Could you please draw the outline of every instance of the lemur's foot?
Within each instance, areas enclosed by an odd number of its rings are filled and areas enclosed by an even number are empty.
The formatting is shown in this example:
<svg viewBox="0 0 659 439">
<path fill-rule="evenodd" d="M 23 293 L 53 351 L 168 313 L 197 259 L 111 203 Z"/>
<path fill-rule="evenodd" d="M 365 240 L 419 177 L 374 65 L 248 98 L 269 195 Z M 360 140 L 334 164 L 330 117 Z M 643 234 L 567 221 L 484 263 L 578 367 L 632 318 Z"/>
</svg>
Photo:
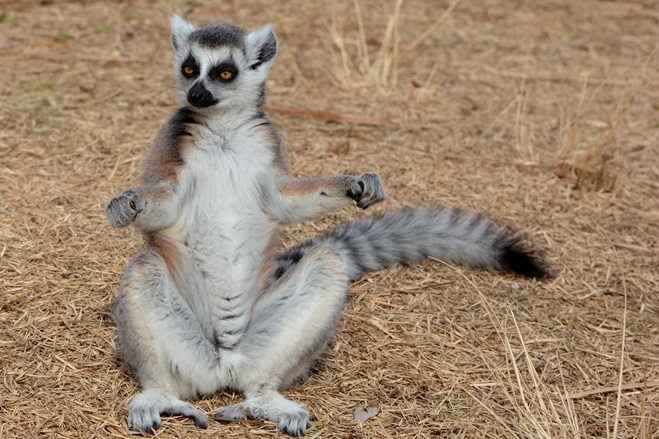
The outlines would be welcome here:
<svg viewBox="0 0 659 439">
<path fill-rule="evenodd" d="M 365 209 L 372 205 L 385 200 L 386 198 L 386 194 L 383 183 L 379 175 L 375 173 L 367 173 L 359 177 L 354 179 L 352 187 L 348 189 L 347 195 L 357 202 L 357 206 L 362 209 Z"/>
<path fill-rule="evenodd" d="M 118 228 L 127 226 L 133 222 L 139 213 L 143 211 L 147 203 L 136 193 L 132 190 L 127 190 L 118 196 L 110 200 L 105 207 L 106 214 L 110 224 L 114 228 Z"/>
<path fill-rule="evenodd" d="M 305 406 L 286 399 L 278 393 L 273 393 L 268 395 L 249 399 L 240 403 L 220 409 L 216 414 L 216 418 L 222 422 L 222 419 L 245 419 L 249 418 L 266 419 L 277 423 L 279 430 L 288 435 L 294 437 L 304 436 L 311 425 L 309 421 L 309 413 Z"/>
<path fill-rule="evenodd" d="M 146 390 L 141 393 L 134 396 L 129 405 L 129 423 L 132 429 L 136 431 L 140 431 L 153 434 L 161 425 L 161 415 L 179 415 L 192 419 L 198 428 L 206 429 L 208 425 L 208 418 L 206 414 L 189 403 L 185 402 L 173 397 L 164 395 L 154 390 Z"/>
</svg>

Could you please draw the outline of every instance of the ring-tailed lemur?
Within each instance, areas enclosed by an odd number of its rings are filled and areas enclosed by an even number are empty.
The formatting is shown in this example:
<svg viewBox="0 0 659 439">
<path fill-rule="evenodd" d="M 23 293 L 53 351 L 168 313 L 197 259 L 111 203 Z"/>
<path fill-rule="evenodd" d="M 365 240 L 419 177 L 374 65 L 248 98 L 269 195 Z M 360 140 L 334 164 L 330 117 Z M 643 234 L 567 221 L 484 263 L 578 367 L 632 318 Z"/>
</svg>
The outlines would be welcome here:
<svg viewBox="0 0 659 439">
<path fill-rule="evenodd" d="M 162 127 L 145 161 L 141 184 L 120 194 L 106 204 L 106 213 L 113 228 L 132 224 L 145 235 L 146 245 L 129 264 L 122 279 L 115 314 L 122 356 L 135 368 L 142 390 L 129 404 L 129 424 L 147 432 L 160 427 L 162 413 L 191 417 L 199 427 L 207 427 L 207 415 L 184 400 L 230 387 L 245 393 L 244 402 L 218 410 L 218 418 L 258 417 L 274 421 L 285 434 L 303 435 L 310 424 L 307 408 L 282 396 L 280 389 L 305 374 L 330 341 L 346 300 L 349 282 L 364 272 L 396 264 L 418 261 L 430 256 L 452 262 L 503 270 L 535 278 L 548 276 L 540 261 L 523 248 L 511 232 L 486 216 L 435 206 L 376 215 L 339 228 L 278 256 L 278 226 L 311 220 L 355 202 L 362 210 L 386 198 L 381 179 L 376 173 L 293 180 L 278 135 L 262 111 L 265 81 L 277 51 L 277 41 L 270 25 L 249 33 L 226 22 L 196 27 L 174 14 L 171 20 L 171 36 L 175 54 L 176 87 L 184 106 Z"/>
</svg>

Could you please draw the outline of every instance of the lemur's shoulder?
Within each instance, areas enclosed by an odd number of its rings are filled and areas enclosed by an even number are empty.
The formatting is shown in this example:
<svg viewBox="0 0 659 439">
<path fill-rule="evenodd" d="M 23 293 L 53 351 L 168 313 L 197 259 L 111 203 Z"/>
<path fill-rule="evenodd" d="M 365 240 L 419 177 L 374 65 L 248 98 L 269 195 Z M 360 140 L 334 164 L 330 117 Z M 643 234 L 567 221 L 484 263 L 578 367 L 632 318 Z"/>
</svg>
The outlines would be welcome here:
<svg viewBox="0 0 659 439">
<path fill-rule="evenodd" d="M 259 111 L 255 118 L 257 122 L 254 127 L 263 139 L 263 141 L 268 143 L 273 153 L 273 162 L 272 164 L 276 174 L 281 177 L 289 177 L 291 173 L 290 167 L 286 157 L 286 155 L 281 138 L 276 128 L 262 110 Z"/>
<path fill-rule="evenodd" d="M 175 180 L 181 167 L 185 165 L 184 156 L 186 151 L 192 149 L 199 135 L 199 127 L 201 123 L 201 116 L 188 107 L 180 107 L 159 130 L 145 158 L 142 174 L 142 183 L 154 184 L 162 182 Z"/>
</svg>

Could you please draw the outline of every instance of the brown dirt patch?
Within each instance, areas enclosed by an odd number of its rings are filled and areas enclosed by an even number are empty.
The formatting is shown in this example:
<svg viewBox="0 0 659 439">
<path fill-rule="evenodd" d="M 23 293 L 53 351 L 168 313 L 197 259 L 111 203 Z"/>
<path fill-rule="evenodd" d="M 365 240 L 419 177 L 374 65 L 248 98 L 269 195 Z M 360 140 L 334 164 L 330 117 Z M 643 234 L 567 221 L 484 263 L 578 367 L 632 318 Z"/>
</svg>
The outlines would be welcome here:
<svg viewBox="0 0 659 439">
<path fill-rule="evenodd" d="M 392 121 L 386 126 L 351 125 L 273 113 L 297 176 L 376 170 L 384 177 L 391 200 L 379 209 L 437 201 L 490 213 L 525 231 L 534 245 L 545 252 L 557 276 L 553 281 L 540 283 L 430 262 L 414 267 L 397 267 L 367 276 L 355 284 L 339 332 L 322 366 L 308 379 L 285 393 L 309 406 L 315 425 L 308 437 L 659 437 L 659 291 L 657 239 L 659 232 L 659 81 L 657 76 L 659 17 L 653 0 L 635 2 L 495 0 L 453 2 L 454 8 L 416 45 L 411 44 L 452 5 L 449 1 L 404 1 L 400 15 L 397 81 L 378 85 L 355 64 L 344 77 L 329 32 L 336 29 L 352 59 L 358 60 L 359 25 L 352 2 L 292 1 L 274 7 L 269 2 L 61 1 L 1 1 L 0 6 L 0 213 L 0 365 L 0 437 L 123 437 L 131 435 L 126 425 L 127 402 L 139 387 L 116 354 L 111 308 L 123 267 L 141 244 L 136 232 L 109 229 L 102 208 L 107 199 L 136 180 L 143 154 L 154 132 L 176 106 L 172 88 L 167 14 L 175 10 L 197 23 L 223 19 L 252 29 L 272 21 L 282 48 L 269 82 L 269 102 L 274 105 L 385 117 Z M 166 419 L 159 437 L 277 437 L 274 424 L 214 424 L 201 433 L 186 419 Z M 376 54 L 394 4 L 362 0 L 364 39 L 371 55 Z M 287 232 L 289 244 L 360 214 L 352 209 Z M 194 403 L 208 413 L 240 399 L 239 395 L 222 392 Z M 354 406 L 377 406 L 380 413 L 360 426 L 353 421 Z"/>
</svg>

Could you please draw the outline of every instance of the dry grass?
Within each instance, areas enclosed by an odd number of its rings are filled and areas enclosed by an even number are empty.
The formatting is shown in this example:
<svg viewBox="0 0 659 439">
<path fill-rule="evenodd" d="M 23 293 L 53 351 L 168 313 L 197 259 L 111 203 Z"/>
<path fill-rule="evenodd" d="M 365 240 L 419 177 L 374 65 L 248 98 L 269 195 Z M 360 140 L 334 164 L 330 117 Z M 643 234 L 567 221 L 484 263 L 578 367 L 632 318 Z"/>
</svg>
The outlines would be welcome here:
<svg viewBox="0 0 659 439">
<path fill-rule="evenodd" d="M 396 0 L 386 14 L 387 19 L 386 26 L 380 39 L 370 38 L 366 35 L 362 10 L 359 0 L 353 0 L 355 14 L 342 17 L 356 20 L 357 28 L 351 37 L 342 31 L 343 25 L 333 10 L 331 14 L 331 23 L 324 23 L 329 36 L 329 40 L 323 40 L 331 61 L 327 67 L 327 72 L 336 85 L 346 88 L 365 87 L 371 87 L 381 90 L 390 90 L 398 85 L 398 68 L 401 58 L 409 60 L 414 57 L 414 49 L 436 30 L 443 23 L 462 0 L 454 0 L 434 22 L 423 31 L 416 35 L 415 39 L 407 45 L 401 54 L 400 39 L 400 31 L 401 11 L 407 8 L 404 0 Z M 425 81 L 426 86 L 432 78 L 431 74 Z"/>
<path fill-rule="evenodd" d="M 640 94 L 645 92 L 650 77 L 648 65 L 656 53 L 656 48 L 643 62 L 633 63 L 616 85 L 621 86 L 623 91 L 605 90 L 614 86 L 614 81 L 605 81 L 598 85 L 587 97 L 589 76 L 584 76 L 582 90 L 576 108 L 566 105 L 563 111 L 556 158 L 561 164 L 567 164 L 580 179 L 587 178 L 595 190 L 606 189 L 611 190 L 615 182 L 615 178 L 607 173 L 606 166 L 608 161 L 620 154 L 619 148 L 621 144 L 618 133 L 628 116 L 628 111 Z M 597 111 L 593 108 L 598 104 L 597 98 L 601 96 L 614 96 L 618 94 L 617 100 L 612 103 L 603 103 L 607 108 L 607 112 Z M 600 120 L 593 116 L 599 113 L 607 114 L 606 120 Z"/>
<path fill-rule="evenodd" d="M 331 76 L 336 80 L 337 84 L 346 87 L 354 87 L 358 85 L 373 85 L 377 87 L 396 87 L 398 77 L 399 29 L 400 14 L 403 0 L 396 0 L 387 22 L 385 30 L 376 53 L 372 55 L 364 28 L 364 22 L 359 0 L 354 0 L 354 16 L 357 20 L 358 28 L 356 38 L 350 39 L 341 34 L 336 14 L 332 14 L 332 22 L 326 26 L 331 42 L 328 46 L 331 62 L 328 67 Z"/>
<path fill-rule="evenodd" d="M 547 256 L 557 276 L 552 282 L 538 283 L 431 262 L 371 274 L 356 282 L 335 342 L 315 374 L 285 393 L 309 406 L 315 425 L 308 437 L 330 438 L 437 437 L 658 438 L 659 430 L 659 280 L 657 271 L 659 224 L 659 85 L 656 46 L 659 22 L 653 1 L 617 2 L 551 0 L 546 2 L 448 1 L 407 0 L 384 11 L 379 0 L 359 0 L 361 19 L 353 2 L 290 1 L 273 8 L 258 0 L 245 2 L 119 1 L 31 1 L 0 3 L 0 157 L 0 366 L 0 437 L 128 437 L 126 403 L 139 387 L 115 351 L 115 332 L 110 312 L 124 265 L 141 245 L 136 232 L 108 228 L 101 208 L 108 198 L 135 181 L 148 140 L 176 105 L 172 88 L 167 16 L 173 10 L 199 22 L 222 18 L 253 29 L 266 22 L 275 22 L 282 49 L 268 85 L 270 105 L 374 116 L 392 121 L 382 126 L 351 125 L 273 113 L 288 148 L 290 161 L 298 176 L 377 170 L 384 177 L 391 199 L 380 209 L 437 201 L 492 213 L 524 231 Z M 375 87 L 360 75 L 338 86 L 329 74 L 342 66 L 330 58 L 331 39 L 324 24 L 333 13 L 346 42 L 355 37 L 372 66 L 381 47 L 388 47 L 390 74 Z M 275 426 L 269 423 L 212 424 L 207 431 L 197 431 L 187 419 L 167 419 L 158 437 L 277 437 Z M 288 244 L 362 213 L 350 210 L 287 232 Z M 209 413 L 241 396 L 222 391 L 194 403 Z M 361 425 L 352 420 L 355 407 L 376 406 L 380 413 Z M 597 185 L 573 168 L 597 173 L 602 159 L 607 163 Z"/>
</svg>

